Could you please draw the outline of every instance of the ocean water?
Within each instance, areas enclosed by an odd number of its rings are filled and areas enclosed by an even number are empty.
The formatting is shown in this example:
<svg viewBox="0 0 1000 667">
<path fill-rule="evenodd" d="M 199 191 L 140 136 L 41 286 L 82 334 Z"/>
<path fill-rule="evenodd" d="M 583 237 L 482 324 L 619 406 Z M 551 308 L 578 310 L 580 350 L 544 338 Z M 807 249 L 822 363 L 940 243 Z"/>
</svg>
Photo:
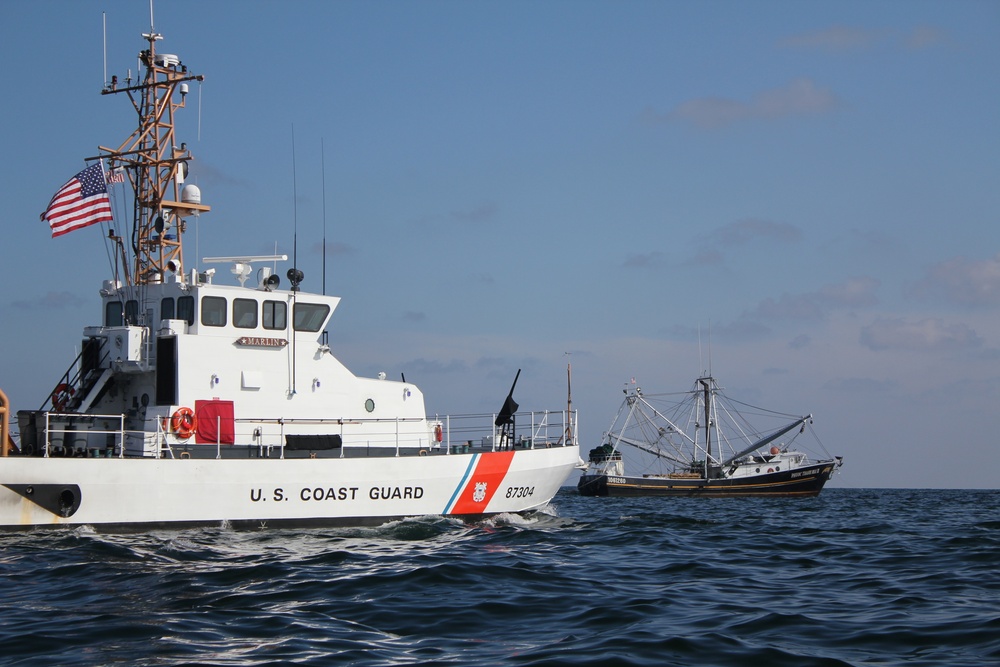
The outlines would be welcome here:
<svg viewBox="0 0 1000 667">
<path fill-rule="evenodd" d="M 468 524 L 436 517 L 401 521 L 380 528 L 240 531 L 218 528 L 108 536 L 87 530 L 0 535 L 0 665 L 555 665 L 982 666 L 1000 664 L 1000 491 L 876 490 L 827 489 L 816 499 L 585 499 L 564 488 L 547 511 Z"/>
</svg>

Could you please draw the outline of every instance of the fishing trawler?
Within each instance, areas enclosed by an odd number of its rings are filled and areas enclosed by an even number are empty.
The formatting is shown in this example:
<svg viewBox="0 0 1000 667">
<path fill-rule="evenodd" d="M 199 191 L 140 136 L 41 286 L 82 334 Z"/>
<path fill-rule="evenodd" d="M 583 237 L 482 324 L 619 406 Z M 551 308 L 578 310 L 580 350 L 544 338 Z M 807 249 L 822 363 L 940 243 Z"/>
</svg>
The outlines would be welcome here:
<svg viewBox="0 0 1000 667">
<path fill-rule="evenodd" d="M 814 441 L 818 456 L 794 447 L 799 436 L 811 431 L 812 415 L 793 416 L 750 406 L 728 397 L 712 376 L 699 377 L 690 391 L 678 394 L 648 394 L 633 383 L 624 389 L 625 397 L 601 445 L 591 450 L 587 468 L 578 481 L 578 492 L 585 496 L 690 496 L 713 497 L 752 496 L 816 496 L 843 462 L 841 457 L 831 457 L 816 437 Z"/>
<path fill-rule="evenodd" d="M 284 288 L 277 268 L 287 255 L 205 257 L 202 263 L 229 266 L 231 285 L 214 268 L 185 270 L 183 236 L 192 217 L 209 213 L 197 186 L 186 181 L 193 154 L 174 137 L 174 115 L 185 106 L 189 83 L 202 81 L 175 56 L 156 50 L 162 37 L 151 28 L 139 57 L 145 74 L 107 82 L 101 94 L 127 96 L 138 115 L 138 129 L 117 148 L 100 147 L 88 166 L 56 193 L 43 216 L 55 236 L 100 223 L 113 257 L 110 276 L 100 288 L 100 323 L 84 329 L 80 352 L 39 409 L 16 411 L 18 434 L 11 427 L 12 407 L 0 391 L 0 529 L 22 529 L 59 526 L 90 526 L 99 531 L 210 525 L 239 527 L 377 524 L 404 517 L 434 515 L 472 519 L 502 513 L 525 512 L 546 506 L 574 468 L 581 467 L 573 409 L 525 413 L 513 399 L 515 381 L 496 415 L 427 418 L 423 393 L 412 382 L 356 376 L 333 355 L 326 330 L 340 298 L 302 291 L 303 272 L 291 265 Z M 134 214 L 128 239 L 117 233 L 107 185 L 119 184 Z"/>
</svg>

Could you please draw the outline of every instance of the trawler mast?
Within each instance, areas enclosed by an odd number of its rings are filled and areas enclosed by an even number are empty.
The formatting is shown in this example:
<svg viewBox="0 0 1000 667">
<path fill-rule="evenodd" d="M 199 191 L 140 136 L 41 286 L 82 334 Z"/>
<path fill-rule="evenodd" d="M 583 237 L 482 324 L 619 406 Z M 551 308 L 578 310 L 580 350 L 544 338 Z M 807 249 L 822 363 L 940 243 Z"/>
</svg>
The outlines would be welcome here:
<svg viewBox="0 0 1000 667">
<path fill-rule="evenodd" d="M 174 145 L 174 111 L 185 107 L 189 81 L 203 81 L 203 75 L 190 74 L 176 55 L 156 53 L 156 42 L 163 37 L 152 30 L 142 35 L 150 46 L 138 56 L 145 69 L 144 79 L 133 85 L 130 74 L 123 88 L 115 75 L 102 91 L 103 95 L 127 93 L 138 115 L 139 123 L 135 132 L 116 149 L 99 146 L 111 170 L 122 169 L 131 183 L 134 193 L 134 221 L 131 238 L 131 247 L 134 259 L 131 272 L 126 271 L 125 282 L 129 285 L 142 285 L 162 282 L 168 270 L 185 282 L 182 247 L 182 239 L 187 217 L 209 211 L 210 207 L 201 204 L 197 186 L 184 185 L 188 160 L 193 158 L 185 144 Z M 112 234 L 111 238 L 117 242 L 128 267 L 121 239 Z"/>
</svg>

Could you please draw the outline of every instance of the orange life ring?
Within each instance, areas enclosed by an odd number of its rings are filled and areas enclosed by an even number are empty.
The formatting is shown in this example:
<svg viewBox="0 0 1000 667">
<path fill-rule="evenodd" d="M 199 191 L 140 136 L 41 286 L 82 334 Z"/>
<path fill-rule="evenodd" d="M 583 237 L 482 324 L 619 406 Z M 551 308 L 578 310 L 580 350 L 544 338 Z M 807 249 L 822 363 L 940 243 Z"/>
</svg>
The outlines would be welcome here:
<svg viewBox="0 0 1000 667">
<path fill-rule="evenodd" d="M 197 421 L 194 412 L 189 408 L 185 407 L 181 407 L 172 414 L 171 421 L 171 429 L 179 439 L 188 439 L 197 430 Z"/>
<path fill-rule="evenodd" d="M 52 407 L 55 412 L 63 412 L 74 395 L 75 391 L 73 387 L 65 383 L 61 383 L 56 386 L 51 395 Z"/>
</svg>

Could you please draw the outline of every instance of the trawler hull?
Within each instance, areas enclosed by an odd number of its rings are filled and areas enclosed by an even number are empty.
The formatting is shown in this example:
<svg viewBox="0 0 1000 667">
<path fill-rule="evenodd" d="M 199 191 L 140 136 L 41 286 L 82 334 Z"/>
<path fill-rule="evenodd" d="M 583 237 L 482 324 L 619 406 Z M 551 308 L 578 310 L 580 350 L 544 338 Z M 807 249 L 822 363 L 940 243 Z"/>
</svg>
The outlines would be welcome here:
<svg viewBox="0 0 1000 667">
<path fill-rule="evenodd" d="M 798 496 L 807 497 L 818 496 L 837 467 L 833 460 L 795 469 L 747 477 L 710 479 L 700 478 L 659 476 L 653 477 L 619 476 L 600 474 L 583 474 L 578 483 L 578 492 L 584 496 L 641 497 L 648 496 L 701 497 L 751 497 L 755 496 L 778 497 Z"/>
<path fill-rule="evenodd" d="M 0 461 L 0 530 L 88 526 L 99 531 L 145 530 L 150 528 L 219 525 L 238 527 L 350 525 L 375 525 L 403 517 L 435 515 L 472 519 L 502 513 L 526 512 L 546 505 L 579 462 L 576 446 L 386 458 L 332 459 L 137 459 L 8 457 Z"/>
</svg>

